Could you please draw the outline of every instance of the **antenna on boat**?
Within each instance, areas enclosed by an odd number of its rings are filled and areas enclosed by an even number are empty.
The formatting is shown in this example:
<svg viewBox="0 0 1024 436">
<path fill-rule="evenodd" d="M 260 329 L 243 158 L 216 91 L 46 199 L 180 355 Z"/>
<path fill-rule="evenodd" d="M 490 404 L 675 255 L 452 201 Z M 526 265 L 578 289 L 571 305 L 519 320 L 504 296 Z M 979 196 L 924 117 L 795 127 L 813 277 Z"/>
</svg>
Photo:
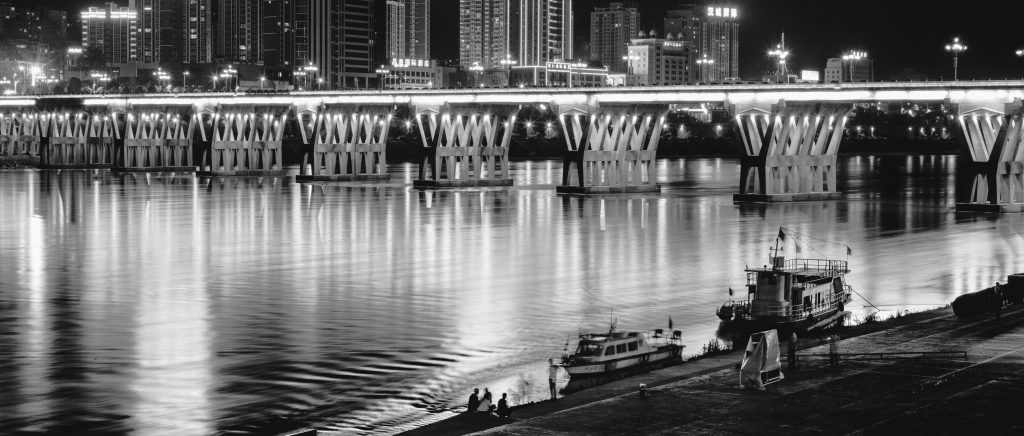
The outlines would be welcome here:
<svg viewBox="0 0 1024 436">
<path fill-rule="evenodd" d="M 780 226 L 780 229 L 775 242 L 775 246 L 772 250 L 772 252 L 769 260 L 769 264 L 771 264 L 774 270 L 775 264 L 775 259 L 779 250 L 780 240 L 785 239 L 786 235 L 784 227 Z"/>
</svg>

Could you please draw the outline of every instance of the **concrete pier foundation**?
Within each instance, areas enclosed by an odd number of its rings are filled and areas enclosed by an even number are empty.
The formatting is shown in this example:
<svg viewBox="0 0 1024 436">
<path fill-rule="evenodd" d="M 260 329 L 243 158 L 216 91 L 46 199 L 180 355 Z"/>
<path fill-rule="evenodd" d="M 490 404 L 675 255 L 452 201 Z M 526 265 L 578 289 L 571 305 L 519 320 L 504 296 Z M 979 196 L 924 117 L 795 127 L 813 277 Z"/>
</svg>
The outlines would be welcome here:
<svg viewBox="0 0 1024 436">
<path fill-rule="evenodd" d="M 516 119 L 517 106 L 445 105 L 417 110 L 416 121 L 425 149 L 425 156 L 419 167 L 419 173 L 413 187 L 429 189 L 475 187 L 513 186 L 508 159 L 509 145 Z"/>
<path fill-rule="evenodd" d="M 392 121 L 392 109 L 388 107 L 359 107 L 331 106 L 322 108 L 318 112 L 300 116 L 299 124 L 312 125 L 312 129 L 302 129 L 304 142 L 310 144 L 304 153 L 301 173 L 295 179 L 300 182 L 335 181 L 389 180 L 387 167 L 386 144 Z"/>
<path fill-rule="evenodd" d="M 1013 103 L 1006 105 L 1004 113 L 985 107 L 978 108 L 959 114 L 959 123 L 972 158 L 973 178 L 971 190 L 965 201 L 956 205 L 956 212 L 1009 213 L 1024 213 L 1024 111 L 1019 99 Z"/>
</svg>

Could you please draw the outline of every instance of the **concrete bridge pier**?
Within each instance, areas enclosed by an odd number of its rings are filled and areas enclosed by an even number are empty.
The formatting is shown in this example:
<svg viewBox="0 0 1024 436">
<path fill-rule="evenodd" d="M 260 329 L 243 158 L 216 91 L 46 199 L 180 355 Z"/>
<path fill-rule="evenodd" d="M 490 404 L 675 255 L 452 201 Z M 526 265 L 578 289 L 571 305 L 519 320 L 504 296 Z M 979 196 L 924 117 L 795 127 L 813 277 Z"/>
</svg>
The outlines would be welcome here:
<svg viewBox="0 0 1024 436">
<path fill-rule="evenodd" d="M 386 146 L 393 115 L 393 107 L 325 106 L 316 111 L 300 111 L 298 115 L 300 128 L 305 146 L 300 174 L 295 179 L 300 182 L 370 180 L 389 180 L 386 158 Z"/>
<path fill-rule="evenodd" d="M 220 105 L 216 107 L 197 108 L 198 115 L 202 121 L 203 150 L 198 175 L 207 176 L 285 176 L 283 165 L 282 146 L 284 133 L 291 105 L 283 102 L 276 106 L 248 104 L 228 105 Z"/>
<path fill-rule="evenodd" d="M 40 169 L 92 169 L 113 167 L 114 152 L 113 141 L 114 129 L 111 118 L 100 113 L 92 113 L 78 107 L 71 109 L 55 108 L 40 116 L 41 137 L 40 142 Z"/>
<path fill-rule="evenodd" d="M 735 202 L 780 202 L 841 199 L 836 183 L 837 154 L 849 114 L 852 110 L 852 104 L 818 103 L 792 103 L 780 102 L 767 110 L 762 107 L 748 107 L 736 113 L 737 128 L 744 144 L 746 153 L 741 162 L 740 192 L 733 197 Z"/>
<path fill-rule="evenodd" d="M 39 114 L 31 109 L 17 108 L 12 111 L 0 114 L 0 155 L 21 156 L 38 156 L 40 151 L 41 128 L 39 122 Z"/>
<path fill-rule="evenodd" d="M 196 171 L 193 155 L 194 137 L 201 120 L 188 106 L 130 106 L 120 111 L 112 110 L 110 115 L 116 127 L 114 132 L 117 149 L 114 171 L 133 172 L 185 172 Z"/>
<path fill-rule="evenodd" d="M 414 188 L 441 188 L 511 186 L 515 183 L 511 177 L 508 159 L 509 146 L 519 106 L 483 105 L 446 105 L 416 109 L 416 123 L 420 132 L 425 152 L 425 156 L 419 167 L 419 177 L 414 182 Z"/>
<path fill-rule="evenodd" d="M 976 212 L 1017 213 L 1024 212 L 1024 109 L 1019 99 L 1005 106 L 1005 110 L 1001 113 L 989 107 L 972 107 L 965 111 L 959 111 L 958 120 L 972 158 L 971 166 L 973 175 L 972 187 L 967 201 L 956 205 L 956 212 Z"/>
<path fill-rule="evenodd" d="M 556 192 L 564 194 L 603 194 L 649 192 L 660 192 L 660 187 L 656 182 L 653 171 L 654 163 L 668 108 L 659 106 L 605 107 L 600 109 L 573 107 L 561 112 L 558 118 L 566 143 L 567 150 L 563 162 L 563 174 L 561 186 L 556 187 Z"/>
</svg>

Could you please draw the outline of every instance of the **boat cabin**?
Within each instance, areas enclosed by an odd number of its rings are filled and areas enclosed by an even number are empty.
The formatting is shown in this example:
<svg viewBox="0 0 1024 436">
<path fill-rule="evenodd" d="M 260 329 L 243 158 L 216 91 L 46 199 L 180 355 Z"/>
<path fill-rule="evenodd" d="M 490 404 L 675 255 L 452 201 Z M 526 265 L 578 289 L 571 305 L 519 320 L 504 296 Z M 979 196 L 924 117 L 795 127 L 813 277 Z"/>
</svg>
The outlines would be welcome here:
<svg viewBox="0 0 1024 436">
<path fill-rule="evenodd" d="M 633 354 L 645 353 L 650 352 L 651 348 L 667 343 L 671 340 L 680 340 L 682 331 L 677 330 L 672 332 L 672 338 L 664 336 L 663 330 L 657 329 L 653 333 L 647 332 L 642 333 L 634 331 L 628 332 L 613 332 L 609 334 L 580 334 L 578 346 L 574 354 L 574 358 L 587 358 L 593 360 L 602 360 L 619 358 Z"/>
<path fill-rule="evenodd" d="M 841 277 L 849 272 L 846 261 L 815 259 L 786 259 L 781 256 L 773 257 L 773 265 L 757 269 L 747 269 L 747 284 L 750 315 L 759 317 L 802 318 L 827 312 L 833 309 L 844 300 L 844 284 Z"/>
</svg>

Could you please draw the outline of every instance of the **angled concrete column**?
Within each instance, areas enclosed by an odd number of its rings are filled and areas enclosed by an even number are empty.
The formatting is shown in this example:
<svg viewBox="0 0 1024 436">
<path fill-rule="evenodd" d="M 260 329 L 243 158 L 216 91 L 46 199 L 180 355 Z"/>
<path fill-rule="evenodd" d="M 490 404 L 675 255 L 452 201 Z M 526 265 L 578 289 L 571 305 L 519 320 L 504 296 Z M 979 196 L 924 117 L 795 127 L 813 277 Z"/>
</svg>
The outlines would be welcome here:
<svg viewBox="0 0 1024 436">
<path fill-rule="evenodd" d="M 444 105 L 417 109 L 416 122 L 420 132 L 425 152 L 424 160 L 420 164 L 418 180 L 414 180 L 414 186 L 424 188 L 499 186 L 513 186 L 508 159 L 508 151 L 518 106 Z"/>
<path fill-rule="evenodd" d="M 660 192 L 660 186 L 655 183 L 653 168 L 667 110 L 660 107 L 606 107 L 598 109 L 576 108 L 569 109 L 559 115 L 559 121 L 566 143 L 567 150 L 563 162 L 563 184 L 555 189 L 558 193 L 577 194 L 604 194 L 634 192 Z"/>
<path fill-rule="evenodd" d="M 198 112 L 202 127 L 201 132 L 203 148 L 199 175 L 218 176 L 281 176 L 285 174 L 282 158 L 282 145 L 284 132 L 291 106 L 261 106 L 240 104 L 238 105 L 221 105 L 215 108 L 200 108 Z"/>
<path fill-rule="evenodd" d="M 387 167 L 386 145 L 392 120 L 392 107 L 325 106 L 313 113 L 301 111 L 297 114 L 304 142 L 307 146 L 303 156 L 303 161 L 300 175 L 295 178 L 298 182 L 319 181 L 383 180 L 389 179 Z M 307 166 L 311 169 L 307 175 Z"/>
<path fill-rule="evenodd" d="M 131 106 L 120 112 L 111 113 L 111 118 L 116 128 L 114 140 L 117 145 L 117 158 L 114 170 L 130 172 L 197 171 L 193 159 L 193 138 L 201 119 L 186 106 L 155 107 L 139 106 Z"/>
<path fill-rule="evenodd" d="M 39 113 L 33 108 L 17 108 L 5 113 L 0 113 L 0 155 L 38 156 L 40 152 L 40 144 L 42 136 Z"/>
<path fill-rule="evenodd" d="M 741 163 L 740 193 L 733 196 L 735 201 L 772 202 L 837 199 L 841 197 L 836 185 L 836 157 L 852 104 L 815 103 L 791 104 L 781 102 L 770 112 L 762 108 L 751 108 L 736 114 L 737 125 L 746 153 Z"/>
<path fill-rule="evenodd" d="M 957 212 L 978 212 L 1015 213 L 1024 212 L 1024 112 L 1019 101 L 1006 105 L 1004 113 L 985 107 L 976 108 L 959 114 L 958 120 L 972 159 L 971 165 L 972 187 L 970 193 L 965 202 L 956 204 Z"/>
<path fill-rule="evenodd" d="M 105 120 L 100 116 L 95 116 L 88 112 L 80 111 L 62 111 L 58 109 L 49 113 L 41 124 L 44 130 L 44 138 L 41 142 L 40 167 L 47 169 L 109 168 L 113 166 L 113 154 L 112 143 L 105 141 L 104 135 L 110 134 L 109 119 Z"/>
</svg>

